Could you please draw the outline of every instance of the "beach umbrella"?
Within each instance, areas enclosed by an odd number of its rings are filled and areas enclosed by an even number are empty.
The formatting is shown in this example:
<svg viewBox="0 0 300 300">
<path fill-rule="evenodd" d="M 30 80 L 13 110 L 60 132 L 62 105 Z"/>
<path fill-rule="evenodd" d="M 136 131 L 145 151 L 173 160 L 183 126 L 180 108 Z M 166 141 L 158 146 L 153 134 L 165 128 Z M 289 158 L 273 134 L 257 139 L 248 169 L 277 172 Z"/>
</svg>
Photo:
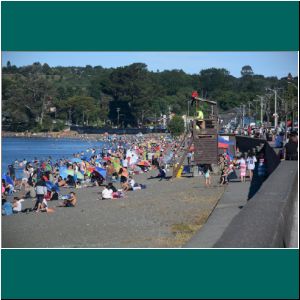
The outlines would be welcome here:
<svg viewBox="0 0 300 300">
<path fill-rule="evenodd" d="M 150 165 L 151 164 L 147 161 L 144 160 L 137 163 L 138 166 L 142 166 L 149 167 Z"/>
<path fill-rule="evenodd" d="M 106 169 L 100 168 L 101 167 L 97 167 L 93 170 L 98 173 L 105 178 L 106 176 Z"/>
<path fill-rule="evenodd" d="M 57 192 L 59 192 L 59 186 L 50 181 L 46 181 L 45 183 L 48 190 L 50 191 L 55 190 Z"/>
<path fill-rule="evenodd" d="M 4 179 L 6 183 L 11 185 L 14 186 L 14 183 L 11 177 L 5 174 L 3 174 L 2 177 L 2 179 Z"/>
<path fill-rule="evenodd" d="M 59 171 L 59 175 L 63 178 L 67 178 L 68 175 L 74 176 L 74 170 L 67 169 L 66 167 L 60 167 Z"/>
<path fill-rule="evenodd" d="M 67 169 L 66 172 L 68 175 L 74 176 L 74 170 L 72 169 Z"/>
<path fill-rule="evenodd" d="M 83 180 L 84 179 L 84 175 L 80 172 L 76 172 L 77 179 Z"/>
<path fill-rule="evenodd" d="M 95 167 L 94 166 L 91 166 L 87 167 L 87 169 L 89 172 L 93 172 L 95 169 Z"/>
</svg>

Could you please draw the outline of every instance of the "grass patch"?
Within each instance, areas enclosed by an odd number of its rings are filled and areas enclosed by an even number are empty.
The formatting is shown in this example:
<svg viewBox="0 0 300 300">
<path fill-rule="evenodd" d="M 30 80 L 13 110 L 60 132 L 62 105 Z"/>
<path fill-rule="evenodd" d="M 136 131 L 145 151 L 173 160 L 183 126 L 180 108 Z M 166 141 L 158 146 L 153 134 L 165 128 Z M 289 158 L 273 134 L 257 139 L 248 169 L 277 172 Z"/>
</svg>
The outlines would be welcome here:
<svg viewBox="0 0 300 300">
<path fill-rule="evenodd" d="M 190 233 L 194 232 L 194 231 L 191 227 L 190 225 L 181 223 L 182 224 L 176 224 L 172 225 L 171 230 L 171 231 L 173 234 L 186 233 Z"/>
</svg>

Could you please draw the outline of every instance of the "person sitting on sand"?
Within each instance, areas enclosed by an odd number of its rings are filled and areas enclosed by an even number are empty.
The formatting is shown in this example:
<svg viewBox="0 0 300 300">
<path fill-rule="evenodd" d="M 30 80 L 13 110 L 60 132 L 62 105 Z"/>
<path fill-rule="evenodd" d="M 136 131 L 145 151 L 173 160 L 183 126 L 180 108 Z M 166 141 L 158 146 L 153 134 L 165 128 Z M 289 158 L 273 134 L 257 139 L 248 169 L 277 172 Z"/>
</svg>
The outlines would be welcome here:
<svg viewBox="0 0 300 300">
<path fill-rule="evenodd" d="M 159 182 L 160 181 L 162 181 L 162 179 L 166 179 L 166 171 L 164 166 L 160 167 L 158 167 L 159 174 L 155 177 L 151 176 L 150 179 L 156 178 L 160 178 Z"/>
<path fill-rule="evenodd" d="M 104 178 L 102 175 L 95 171 L 93 171 L 91 175 L 91 182 L 92 182 L 97 186 L 101 186 L 105 179 Z"/>
<path fill-rule="evenodd" d="M 13 204 L 12 203 L 13 208 L 13 212 L 16 213 L 18 213 L 22 211 L 22 202 L 24 202 L 24 199 L 20 199 L 19 197 L 14 197 Z"/>
<path fill-rule="evenodd" d="M 64 203 L 62 203 L 57 207 L 75 207 L 75 206 L 77 202 L 77 200 L 75 192 L 70 192 L 69 197 L 62 202 Z"/>
<path fill-rule="evenodd" d="M 112 190 L 114 192 L 112 193 L 118 192 L 117 188 L 112 184 L 114 183 L 109 183 L 108 186 L 108 188 Z"/>
<path fill-rule="evenodd" d="M 67 184 L 65 180 L 60 176 L 59 175 L 57 183 L 59 187 L 63 187 L 68 185 Z"/>
<path fill-rule="evenodd" d="M 228 183 L 228 167 L 225 165 L 222 171 L 220 181 L 220 185 L 223 185 Z"/>
<path fill-rule="evenodd" d="M 111 189 L 110 188 L 107 184 L 102 191 L 102 200 L 113 199 L 113 190 Z"/>
<path fill-rule="evenodd" d="M 4 215 L 8 216 L 13 214 L 13 208 L 11 203 L 4 198 L 2 198 L 2 215 Z"/>
<path fill-rule="evenodd" d="M 68 175 L 67 178 L 66 182 L 67 184 L 68 185 L 72 187 L 76 187 L 76 183 L 74 177 L 72 175 Z"/>
</svg>

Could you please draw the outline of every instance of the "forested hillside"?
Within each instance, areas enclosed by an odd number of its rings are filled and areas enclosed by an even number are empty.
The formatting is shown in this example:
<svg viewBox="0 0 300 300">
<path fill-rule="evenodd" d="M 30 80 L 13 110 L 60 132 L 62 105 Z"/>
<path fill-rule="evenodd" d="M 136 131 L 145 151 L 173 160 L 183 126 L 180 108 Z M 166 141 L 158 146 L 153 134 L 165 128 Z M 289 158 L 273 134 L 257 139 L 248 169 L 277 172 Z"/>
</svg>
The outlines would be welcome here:
<svg viewBox="0 0 300 300">
<path fill-rule="evenodd" d="M 128 66 L 107 69 L 100 66 L 72 67 L 50 67 L 46 64 L 35 63 L 22 67 L 17 67 L 8 62 L 6 67 L 2 67 L 2 124 L 4 129 L 15 130 L 30 130 L 37 131 L 60 130 L 68 123 L 95 126 L 140 126 L 159 119 L 161 115 L 171 112 L 181 115 L 187 113 L 187 103 L 193 90 L 197 90 L 200 96 L 217 101 L 221 111 L 225 111 L 243 104 L 253 101 L 257 96 L 266 93 L 266 88 L 279 88 L 282 92 L 282 96 L 289 100 L 296 97 L 298 90 L 288 83 L 287 78 L 267 77 L 255 74 L 250 66 L 245 66 L 241 71 L 241 77 L 237 78 L 231 75 L 227 70 L 214 68 L 199 70 L 199 74 L 190 75 L 181 70 L 149 71 L 144 63 L 135 63 Z M 297 78 L 289 79 L 297 85 Z"/>
</svg>

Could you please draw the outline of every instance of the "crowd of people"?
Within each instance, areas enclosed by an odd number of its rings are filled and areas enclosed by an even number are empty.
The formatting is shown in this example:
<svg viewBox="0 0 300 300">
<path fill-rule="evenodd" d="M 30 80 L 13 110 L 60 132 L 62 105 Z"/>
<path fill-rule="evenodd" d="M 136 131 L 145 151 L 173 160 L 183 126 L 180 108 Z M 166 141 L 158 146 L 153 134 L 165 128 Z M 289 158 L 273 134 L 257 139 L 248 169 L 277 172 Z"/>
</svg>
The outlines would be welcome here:
<svg viewBox="0 0 300 300">
<path fill-rule="evenodd" d="M 115 136 L 114 138 L 106 142 L 103 148 L 90 148 L 75 154 L 69 159 L 60 159 L 55 161 L 50 158 L 43 161 L 36 159 L 29 161 L 16 161 L 9 165 L 7 174 L 2 176 L 2 214 L 9 215 L 14 213 L 34 211 L 39 212 L 53 212 L 53 208 L 49 208 L 48 201 L 62 200 L 57 207 L 74 207 L 77 203 L 77 194 L 73 191 L 68 194 L 63 193 L 64 188 L 78 189 L 93 186 L 101 187 L 99 199 L 104 200 L 125 197 L 126 193 L 147 188 L 145 184 L 136 183 L 135 176 L 153 169 L 157 170 L 157 176 L 151 176 L 147 179 L 157 178 L 161 181 L 168 180 L 167 174 L 168 166 L 177 161 L 180 145 L 179 141 L 166 136 L 144 136 L 140 137 L 134 136 Z M 266 163 L 263 151 L 255 148 L 245 153 L 239 153 L 237 148 L 235 156 L 231 156 L 226 149 L 219 157 L 218 163 L 220 178 L 220 185 L 226 185 L 231 180 L 239 178 L 242 183 L 248 179 L 252 181 L 255 170 L 262 179 L 266 176 Z M 281 159 L 298 160 L 298 135 L 291 131 L 287 140 L 283 140 L 281 146 L 284 150 Z M 204 176 L 206 188 L 212 185 L 211 176 L 213 169 L 211 165 L 200 165 L 199 172 Z M 25 198 L 36 198 L 35 205 L 31 208 L 21 209 Z M 191 148 L 187 155 L 187 162 L 188 166 L 193 162 L 193 150 Z M 16 166 L 23 169 L 21 179 L 16 178 Z M 16 198 L 15 193 L 22 191 L 22 196 Z M 9 195 L 14 196 L 13 201 L 7 201 Z M 118 183 L 118 189 L 114 184 Z"/>
<path fill-rule="evenodd" d="M 147 172 L 152 169 L 156 169 L 158 173 L 157 178 L 166 178 L 166 171 L 165 166 L 171 158 L 178 145 L 176 141 L 166 136 L 151 136 L 146 137 L 128 136 L 119 136 L 110 140 L 101 148 L 91 148 L 79 153 L 73 154 L 73 157 L 69 159 L 61 159 L 54 161 L 50 158 L 44 161 L 33 160 L 28 162 L 25 158 L 22 162 L 17 161 L 11 164 L 8 168 L 8 173 L 2 176 L 2 213 L 8 215 L 12 213 L 33 211 L 40 212 L 52 212 L 53 210 L 48 207 L 48 201 L 63 200 L 57 207 L 72 207 L 76 206 L 77 200 L 75 191 L 65 195 L 61 192 L 66 188 L 76 189 L 94 186 L 104 186 L 100 193 L 102 200 L 118 198 L 124 197 L 127 192 L 145 189 L 147 185 L 136 182 L 135 177 L 138 174 Z M 23 192 L 21 200 L 28 198 L 36 198 L 35 206 L 29 209 L 14 209 L 14 202 L 7 201 L 7 196 L 12 195 L 19 191 Z M 23 168 L 21 179 L 17 179 L 15 167 L 16 165 Z M 118 183 L 120 187 L 117 189 L 113 183 Z M 22 204 L 18 204 L 19 208 L 23 205 Z M 8 206 L 12 206 L 11 211 Z"/>
</svg>

